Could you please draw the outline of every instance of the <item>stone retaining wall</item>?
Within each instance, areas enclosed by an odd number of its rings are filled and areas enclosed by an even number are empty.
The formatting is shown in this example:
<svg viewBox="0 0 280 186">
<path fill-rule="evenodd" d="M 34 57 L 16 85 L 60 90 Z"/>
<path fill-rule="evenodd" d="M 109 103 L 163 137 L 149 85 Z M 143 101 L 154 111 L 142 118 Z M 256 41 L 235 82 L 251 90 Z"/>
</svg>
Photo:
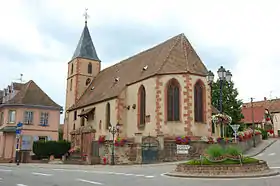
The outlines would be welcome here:
<svg viewBox="0 0 280 186">
<path fill-rule="evenodd" d="M 254 173 L 269 170 L 269 168 L 266 162 L 262 161 L 258 162 L 260 163 L 245 164 L 241 165 L 240 164 L 224 165 L 221 164 L 217 165 L 189 165 L 185 163 L 184 163 L 177 165 L 175 172 L 185 173 L 189 175 L 192 174 L 197 175 L 195 174 L 214 175 L 224 175 L 231 174 Z"/>
</svg>

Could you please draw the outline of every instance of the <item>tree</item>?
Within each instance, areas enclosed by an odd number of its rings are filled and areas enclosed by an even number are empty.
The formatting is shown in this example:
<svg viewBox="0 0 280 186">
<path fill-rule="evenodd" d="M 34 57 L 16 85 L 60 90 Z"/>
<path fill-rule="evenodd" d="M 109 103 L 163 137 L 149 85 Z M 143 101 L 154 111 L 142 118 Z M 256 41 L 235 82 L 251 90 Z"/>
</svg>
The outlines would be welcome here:
<svg viewBox="0 0 280 186">
<path fill-rule="evenodd" d="M 232 117 L 232 124 L 239 124 L 241 123 L 241 119 L 245 118 L 244 117 L 242 113 L 242 104 L 243 104 L 242 100 L 238 99 L 237 97 L 239 94 L 237 88 L 234 88 L 234 83 L 232 82 L 229 83 L 225 81 L 223 82 L 222 93 L 223 93 L 222 100 L 222 112 Z M 212 87 L 212 105 L 218 109 L 219 110 L 220 108 L 219 104 L 220 96 L 220 83 L 218 79 L 216 82 L 213 82 Z M 227 127 L 226 132 L 228 135 L 232 136 L 233 130 L 232 132 L 231 127 Z"/>
</svg>

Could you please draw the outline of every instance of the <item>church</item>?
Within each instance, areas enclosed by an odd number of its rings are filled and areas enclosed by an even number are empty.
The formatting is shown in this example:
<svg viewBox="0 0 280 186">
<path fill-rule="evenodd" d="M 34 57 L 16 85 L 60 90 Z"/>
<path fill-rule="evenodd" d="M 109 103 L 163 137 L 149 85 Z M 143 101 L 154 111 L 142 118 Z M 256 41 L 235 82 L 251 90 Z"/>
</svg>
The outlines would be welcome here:
<svg viewBox="0 0 280 186">
<path fill-rule="evenodd" d="M 199 57 L 184 34 L 180 34 L 166 40 L 153 47 L 148 49 L 105 69 L 101 70 L 102 62 L 97 53 L 90 34 L 86 20 L 85 25 L 76 49 L 72 58 L 68 64 L 64 134 L 64 139 L 72 141 L 72 144 L 78 146 L 82 144 L 86 145 L 90 141 L 98 140 L 100 136 L 105 136 L 107 140 L 112 140 L 112 135 L 109 129 L 117 126 L 118 130 L 116 136 L 120 136 L 124 138 L 133 138 L 137 135 L 148 136 L 154 136 L 161 135 L 165 137 L 174 137 L 183 135 L 188 136 L 212 136 L 212 125 L 211 118 L 212 112 L 210 87 L 207 82 L 206 78 L 208 70 Z"/>
</svg>

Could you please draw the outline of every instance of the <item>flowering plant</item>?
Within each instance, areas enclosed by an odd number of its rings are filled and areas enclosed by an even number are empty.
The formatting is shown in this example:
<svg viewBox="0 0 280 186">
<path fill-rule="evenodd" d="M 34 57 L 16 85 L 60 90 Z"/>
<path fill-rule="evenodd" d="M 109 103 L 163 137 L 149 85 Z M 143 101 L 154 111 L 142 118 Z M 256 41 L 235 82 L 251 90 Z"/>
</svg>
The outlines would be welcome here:
<svg viewBox="0 0 280 186">
<path fill-rule="evenodd" d="M 264 117 L 265 121 L 268 121 L 266 122 L 271 121 L 272 121 L 272 117 L 268 109 L 265 109 Z"/>
<path fill-rule="evenodd" d="M 253 135 L 253 130 L 250 128 L 243 131 L 239 131 L 237 134 L 239 139 L 239 141 L 243 141 L 249 139 L 251 139 Z M 255 135 L 260 135 L 261 133 L 261 131 L 256 129 L 255 131 Z"/>
<path fill-rule="evenodd" d="M 227 124 L 231 124 L 232 120 L 233 119 L 229 116 L 225 114 L 217 114 L 212 116 L 212 120 L 214 123 L 215 124 L 220 124 L 218 123 Z"/>
<path fill-rule="evenodd" d="M 180 137 L 176 137 L 176 144 L 189 144 L 191 140 L 190 137 L 186 136 L 178 136 Z"/>
<path fill-rule="evenodd" d="M 104 143 L 106 139 L 106 136 L 99 136 L 98 142 L 100 143 L 98 144 Z"/>
<path fill-rule="evenodd" d="M 213 144 L 216 143 L 216 139 L 210 136 L 210 137 L 203 136 L 202 138 L 201 136 L 201 141 L 203 141 L 209 144 Z"/>
<path fill-rule="evenodd" d="M 127 141 L 127 140 L 123 138 L 117 137 L 117 139 L 115 141 L 115 146 L 124 146 L 124 145 Z"/>
<path fill-rule="evenodd" d="M 270 129 L 266 131 L 270 134 L 273 134 L 275 132 L 271 129 Z"/>
</svg>

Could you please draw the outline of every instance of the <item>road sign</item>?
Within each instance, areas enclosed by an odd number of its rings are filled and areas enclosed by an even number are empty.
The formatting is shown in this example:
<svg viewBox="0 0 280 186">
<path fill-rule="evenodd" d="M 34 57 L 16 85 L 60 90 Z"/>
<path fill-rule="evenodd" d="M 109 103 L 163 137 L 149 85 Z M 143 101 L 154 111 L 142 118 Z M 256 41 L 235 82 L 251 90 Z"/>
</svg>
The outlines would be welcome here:
<svg viewBox="0 0 280 186">
<path fill-rule="evenodd" d="M 190 148 L 190 146 L 188 145 L 177 145 L 177 154 L 188 154 L 188 152 Z"/>
<path fill-rule="evenodd" d="M 18 128 L 21 128 L 23 125 L 23 123 L 19 122 L 17 125 Z"/>
<path fill-rule="evenodd" d="M 16 135 L 20 135 L 21 134 L 21 130 L 17 129 L 16 131 Z"/>
<path fill-rule="evenodd" d="M 237 132 L 240 126 L 241 125 L 235 124 L 234 125 L 230 125 L 234 132 Z"/>
</svg>

